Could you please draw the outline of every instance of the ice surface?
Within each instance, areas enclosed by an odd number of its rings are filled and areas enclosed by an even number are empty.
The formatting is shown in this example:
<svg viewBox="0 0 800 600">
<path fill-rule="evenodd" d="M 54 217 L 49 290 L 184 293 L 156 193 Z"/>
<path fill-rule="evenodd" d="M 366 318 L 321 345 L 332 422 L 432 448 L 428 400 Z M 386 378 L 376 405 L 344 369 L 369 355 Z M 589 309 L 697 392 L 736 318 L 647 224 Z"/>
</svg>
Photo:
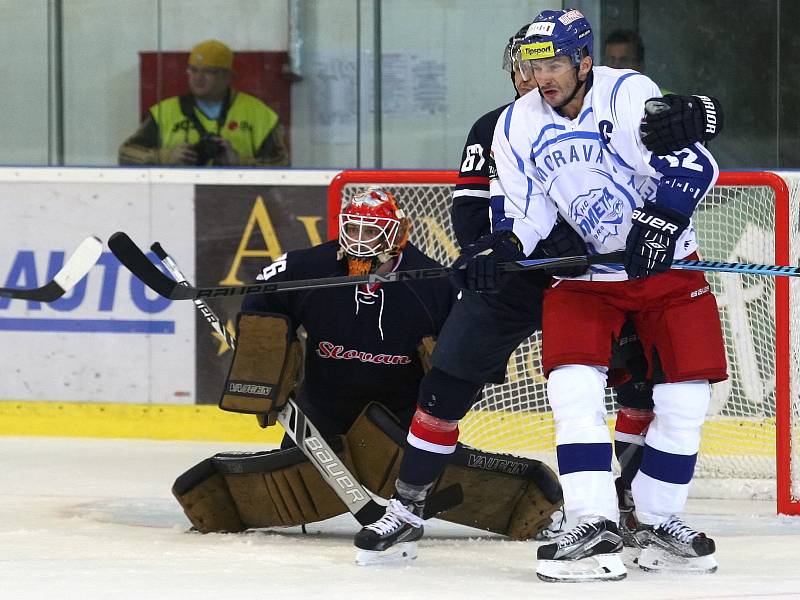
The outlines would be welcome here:
<svg viewBox="0 0 800 600">
<path fill-rule="evenodd" d="M 547 584 L 534 576 L 536 543 L 508 541 L 467 528 L 429 520 L 417 560 L 407 565 L 356 567 L 352 537 L 358 526 L 349 514 L 309 527 L 306 535 L 297 528 L 229 535 L 188 533 L 188 522 L 169 491 L 176 476 L 216 451 L 265 449 L 241 444 L 47 438 L 0 437 L 0 599 L 177 599 L 204 600 L 384 598 L 393 600 L 522 598 L 602 600 L 800 598 L 800 518 L 776 517 L 773 501 L 690 501 L 686 521 L 717 539 L 719 570 L 715 575 L 680 577 L 644 573 L 631 564 L 632 555 L 626 557 L 630 573 L 625 581 L 593 584 Z"/>
</svg>

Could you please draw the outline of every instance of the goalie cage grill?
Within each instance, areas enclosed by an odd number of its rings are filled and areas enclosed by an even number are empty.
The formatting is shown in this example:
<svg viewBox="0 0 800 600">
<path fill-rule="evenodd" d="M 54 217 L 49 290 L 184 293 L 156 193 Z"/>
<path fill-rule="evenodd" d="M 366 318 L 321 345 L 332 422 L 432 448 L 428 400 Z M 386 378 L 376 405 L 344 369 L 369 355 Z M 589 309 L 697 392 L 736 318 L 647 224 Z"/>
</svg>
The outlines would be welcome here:
<svg viewBox="0 0 800 600">
<path fill-rule="evenodd" d="M 720 306 L 729 366 L 729 380 L 712 386 L 712 401 L 704 428 L 692 495 L 710 497 L 776 497 L 779 514 L 800 514 L 800 293 L 799 278 L 706 273 Z M 799 265 L 800 255 L 800 173 L 746 172 L 722 172 L 714 189 L 699 206 L 693 218 L 698 231 L 703 256 L 724 261 Z M 488 451 L 515 453 L 543 460 L 555 468 L 554 430 L 539 359 L 540 337 L 539 332 L 520 345 L 511 358 L 505 384 L 487 386 L 483 398 L 462 420 L 460 440 Z M 413 222 L 411 241 L 429 255 L 448 266 L 458 254 L 450 217 L 451 194 L 458 175 L 456 171 L 344 171 L 334 178 L 328 192 L 328 235 L 331 240 L 337 236 L 337 215 L 344 200 L 372 185 L 382 185 L 392 191 Z M 605 395 L 611 429 L 616 408 L 613 391 Z"/>
</svg>

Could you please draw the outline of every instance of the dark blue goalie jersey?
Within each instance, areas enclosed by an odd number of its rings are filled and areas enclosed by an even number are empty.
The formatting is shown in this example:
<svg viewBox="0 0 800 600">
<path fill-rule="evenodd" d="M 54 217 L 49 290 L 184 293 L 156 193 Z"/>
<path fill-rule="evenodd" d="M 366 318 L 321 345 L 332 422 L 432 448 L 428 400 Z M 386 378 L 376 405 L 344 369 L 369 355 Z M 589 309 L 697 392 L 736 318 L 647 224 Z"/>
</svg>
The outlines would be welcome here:
<svg viewBox="0 0 800 600">
<path fill-rule="evenodd" d="M 493 163 L 490 155 L 493 135 L 498 118 L 508 104 L 485 114 L 475 122 L 469 132 L 462 154 L 459 172 L 459 178 L 453 196 L 451 216 L 456 238 L 461 248 L 476 240 L 483 235 L 490 233 L 490 205 L 489 180 Z"/>
<path fill-rule="evenodd" d="M 350 423 L 369 401 L 378 401 L 394 412 L 406 411 L 416 403 L 418 386 L 424 372 L 416 349 L 423 337 L 438 334 L 455 299 L 455 291 L 446 278 L 382 284 L 372 291 L 363 285 L 248 296 L 242 304 L 242 310 L 286 314 L 295 328 L 303 327 L 307 334 L 305 361 L 305 378 L 298 396 L 301 405 L 311 403 L 315 410 L 335 421 Z M 265 280 L 276 281 L 331 277 L 346 275 L 346 263 L 337 260 L 338 241 L 331 241 L 312 248 L 289 252 L 262 270 Z M 409 243 L 401 256 L 398 271 L 441 266 Z"/>
</svg>

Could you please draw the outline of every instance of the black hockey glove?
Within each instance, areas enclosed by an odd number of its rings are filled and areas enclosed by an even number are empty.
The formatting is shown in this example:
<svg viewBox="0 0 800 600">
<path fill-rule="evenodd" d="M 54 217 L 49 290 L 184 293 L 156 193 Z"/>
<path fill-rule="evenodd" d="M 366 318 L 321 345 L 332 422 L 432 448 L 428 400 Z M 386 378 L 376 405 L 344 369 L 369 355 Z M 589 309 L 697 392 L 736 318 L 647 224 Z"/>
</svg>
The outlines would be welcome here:
<svg viewBox="0 0 800 600">
<path fill-rule="evenodd" d="M 627 237 L 626 244 L 625 269 L 630 278 L 641 278 L 667 271 L 673 260 L 677 240 L 689 223 L 689 217 L 651 202 L 645 202 L 644 206 L 635 210 L 631 216 L 632 227 Z"/>
<path fill-rule="evenodd" d="M 687 147 L 699 141 L 707 141 L 712 139 L 721 131 L 723 124 L 722 108 L 718 100 L 707 96 L 683 96 L 668 94 L 662 98 L 651 98 L 645 102 L 645 116 L 640 127 L 643 142 L 647 149 L 657 155 L 662 156 Z"/>
<path fill-rule="evenodd" d="M 455 270 L 452 276 L 453 281 L 457 287 L 480 292 L 494 293 L 503 284 L 503 277 L 498 268 L 499 263 L 521 260 L 525 258 L 522 248 L 522 244 L 512 232 L 507 230 L 500 230 L 485 235 L 463 249 L 461 254 L 452 266 Z"/>
<path fill-rule="evenodd" d="M 539 242 L 532 257 L 553 258 L 573 256 L 583 256 L 587 254 L 587 248 L 585 242 L 579 233 L 574 230 L 568 223 L 559 217 L 557 222 L 547 237 Z M 545 270 L 549 274 L 562 277 L 578 277 L 586 273 L 589 265 L 581 265 L 549 269 Z"/>
</svg>

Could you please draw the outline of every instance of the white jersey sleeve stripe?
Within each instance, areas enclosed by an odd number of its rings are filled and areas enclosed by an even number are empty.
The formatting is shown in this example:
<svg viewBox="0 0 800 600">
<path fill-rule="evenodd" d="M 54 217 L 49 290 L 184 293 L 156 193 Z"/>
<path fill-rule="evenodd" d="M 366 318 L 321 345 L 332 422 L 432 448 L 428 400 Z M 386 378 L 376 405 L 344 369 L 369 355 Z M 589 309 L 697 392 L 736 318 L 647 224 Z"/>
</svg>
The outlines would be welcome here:
<svg viewBox="0 0 800 600">
<path fill-rule="evenodd" d="M 489 190 L 481 190 L 464 188 L 453 191 L 452 198 L 467 196 L 486 198 L 490 198 L 490 194 Z"/>
</svg>

